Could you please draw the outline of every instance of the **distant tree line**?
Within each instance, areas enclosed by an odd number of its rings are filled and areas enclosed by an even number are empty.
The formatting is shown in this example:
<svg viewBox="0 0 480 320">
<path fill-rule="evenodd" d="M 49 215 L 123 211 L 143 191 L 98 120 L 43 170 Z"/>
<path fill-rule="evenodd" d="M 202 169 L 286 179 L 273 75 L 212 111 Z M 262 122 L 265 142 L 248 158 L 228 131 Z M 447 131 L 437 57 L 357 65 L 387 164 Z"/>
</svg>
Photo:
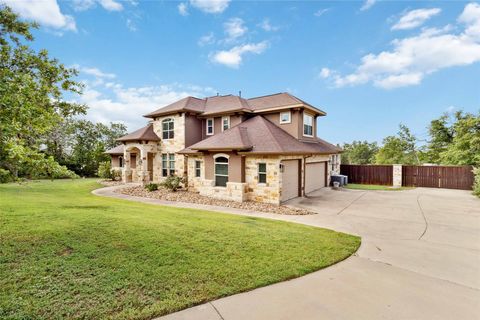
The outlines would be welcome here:
<svg viewBox="0 0 480 320">
<path fill-rule="evenodd" d="M 428 128 L 429 137 L 422 145 L 419 140 L 406 125 L 400 125 L 397 135 L 384 137 L 381 147 L 376 142 L 356 141 L 343 144 L 342 164 L 401 164 L 418 165 L 427 163 L 441 165 L 473 165 L 475 176 L 474 193 L 480 197 L 480 112 L 475 114 L 459 111 L 452 114 L 447 112 L 437 119 L 432 120 Z"/>
<path fill-rule="evenodd" d="M 35 51 L 28 46 L 34 40 L 30 30 L 39 27 L 34 23 L 21 21 L 18 16 L 7 6 L 0 4 L 0 182 L 13 181 L 23 177 L 30 178 L 56 178 L 94 175 L 100 162 L 109 158 L 102 152 L 114 146 L 116 138 L 124 134 L 127 128 L 122 124 L 95 124 L 86 120 L 78 120 L 78 116 L 86 114 L 87 106 L 67 101 L 64 96 L 68 94 L 82 94 L 82 84 L 74 80 L 78 73 L 75 69 L 66 67 L 56 59 L 50 58 L 46 50 Z"/>
</svg>

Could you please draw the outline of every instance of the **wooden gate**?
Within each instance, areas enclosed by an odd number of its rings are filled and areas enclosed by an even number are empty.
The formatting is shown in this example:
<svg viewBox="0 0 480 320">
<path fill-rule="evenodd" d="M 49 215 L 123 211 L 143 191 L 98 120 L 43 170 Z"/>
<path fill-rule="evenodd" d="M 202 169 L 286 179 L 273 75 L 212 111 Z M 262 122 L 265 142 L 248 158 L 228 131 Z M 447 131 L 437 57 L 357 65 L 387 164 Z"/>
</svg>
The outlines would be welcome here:
<svg viewBox="0 0 480 320">
<path fill-rule="evenodd" d="M 340 168 L 341 174 L 348 176 L 348 183 L 364 184 L 385 185 L 389 186 L 393 185 L 393 165 L 348 165 L 342 164 Z"/>
<path fill-rule="evenodd" d="M 474 176 L 472 170 L 472 166 L 402 166 L 402 185 L 412 187 L 421 187 L 442 188 L 455 189 L 472 190 L 474 180 Z"/>
</svg>

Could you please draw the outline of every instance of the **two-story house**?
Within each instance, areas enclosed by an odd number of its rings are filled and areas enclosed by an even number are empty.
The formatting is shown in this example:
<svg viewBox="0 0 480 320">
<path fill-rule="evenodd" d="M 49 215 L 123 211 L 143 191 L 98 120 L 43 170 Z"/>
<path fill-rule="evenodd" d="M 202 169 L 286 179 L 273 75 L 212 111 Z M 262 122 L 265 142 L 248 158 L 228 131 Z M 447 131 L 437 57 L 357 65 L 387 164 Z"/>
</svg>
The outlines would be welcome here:
<svg viewBox="0 0 480 320">
<path fill-rule="evenodd" d="M 123 144 L 106 152 L 112 155 L 112 167 L 122 167 L 122 178 L 124 182 L 159 182 L 166 177 L 173 174 L 186 177 L 186 188 L 207 196 L 238 201 L 250 200 L 277 204 L 295 197 L 304 195 L 314 190 L 328 186 L 331 172 L 338 172 L 340 163 L 339 148 L 317 137 L 317 118 L 327 114 L 323 111 L 287 93 L 281 93 L 248 99 L 236 95 L 215 96 L 202 99 L 193 97 L 187 97 L 143 116 L 152 119 L 147 126 L 118 139 Z"/>
</svg>

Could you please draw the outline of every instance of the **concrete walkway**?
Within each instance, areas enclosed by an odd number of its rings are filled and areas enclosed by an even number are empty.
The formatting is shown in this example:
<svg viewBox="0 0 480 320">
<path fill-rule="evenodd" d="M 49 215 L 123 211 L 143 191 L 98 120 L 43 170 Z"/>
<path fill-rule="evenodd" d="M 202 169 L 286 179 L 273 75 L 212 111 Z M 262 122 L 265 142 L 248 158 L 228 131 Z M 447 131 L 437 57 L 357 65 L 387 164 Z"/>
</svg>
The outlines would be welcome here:
<svg viewBox="0 0 480 320">
<path fill-rule="evenodd" d="M 290 201 L 288 205 L 311 209 L 319 214 L 308 216 L 288 216 L 251 212 L 242 210 L 193 204 L 186 204 L 127 196 L 112 192 L 117 186 L 95 190 L 94 194 L 157 204 L 202 209 L 295 222 L 342 231 L 362 236 L 362 245 L 356 255 L 343 262 L 300 278 L 228 297 L 168 315 L 162 319 L 374 319 L 480 319 L 480 200 L 465 191 L 421 188 L 407 191 L 361 191 L 349 190 L 335 191 L 325 188 L 310 194 L 309 198 L 300 198 Z"/>
</svg>

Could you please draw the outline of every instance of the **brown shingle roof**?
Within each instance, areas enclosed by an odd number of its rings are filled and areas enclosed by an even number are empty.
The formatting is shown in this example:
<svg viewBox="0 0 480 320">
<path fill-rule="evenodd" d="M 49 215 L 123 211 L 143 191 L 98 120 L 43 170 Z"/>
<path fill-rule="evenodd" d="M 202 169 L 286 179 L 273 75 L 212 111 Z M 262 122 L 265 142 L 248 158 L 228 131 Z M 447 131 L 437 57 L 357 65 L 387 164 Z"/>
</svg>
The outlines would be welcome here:
<svg viewBox="0 0 480 320">
<path fill-rule="evenodd" d="M 278 93 L 275 94 L 247 99 L 233 95 L 215 96 L 202 99 L 191 97 L 187 97 L 150 113 L 143 116 L 151 118 L 159 116 L 166 115 L 178 112 L 195 112 L 205 116 L 233 112 L 245 112 L 249 113 L 256 112 L 272 108 L 278 108 L 301 104 L 323 115 L 327 113 L 288 93 Z"/>
<path fill-rule="evenodd" d="M 205 100 L 198 98 L 189 96 L 189 97 L 184 98 L 171 104 L 156 110 L 148 114 L 144 115 L 144 117 L 148 117 L 152 118 L 153 117 L 165 115 L 170 114 L 174 112 L 183 112 L 188 111 L 192 112 L 201 113 L 205 110 Z"/>
<path fill-rule="evenodd" d="M 194 144 L 187 149 L 182 150 L 180 153 L 192 153 L 192 150 L 239 150 L 247 153 L 270 154 L 330 154 L 340 152 L 340 149 L 329 143 L 323 140 L 319 139 L 310 142 L 298 140 L 268 120 L 261 116 L 257 116 L 245 121 L 230 129 Z"/>
<path fill-rule="evenodd" d="M 153 129 L 153 125 L 151 123 L 146 126 L 133 132 L 122 137 L 117 139 L 117 141 L 138 141 L 136 140 L 143 141 L 159 141 L 160 139 L 155 133 Z"/>
<path fill-rule="evenodd" d="M 123 155 L 124 153 L 124 145 L 119 145 L 115 147 L 104 152 L 107 154 L 116 155 Z"/>
</svg>

